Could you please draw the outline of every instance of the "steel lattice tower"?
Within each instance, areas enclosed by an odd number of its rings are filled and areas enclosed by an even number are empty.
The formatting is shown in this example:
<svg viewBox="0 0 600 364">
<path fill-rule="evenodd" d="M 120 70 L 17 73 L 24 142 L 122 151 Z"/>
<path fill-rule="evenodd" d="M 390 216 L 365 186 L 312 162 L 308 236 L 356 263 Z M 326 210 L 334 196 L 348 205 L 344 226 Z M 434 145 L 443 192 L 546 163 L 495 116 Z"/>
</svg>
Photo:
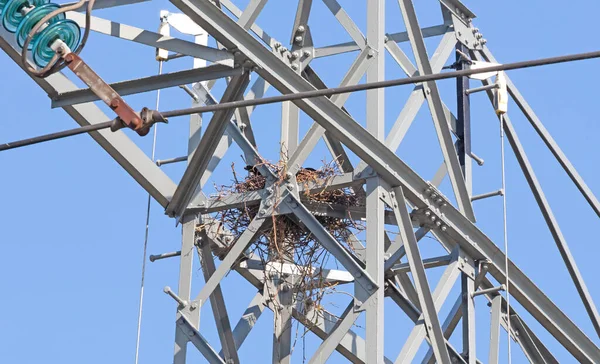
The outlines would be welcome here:
<svg viewBox="0 0 600 364">
<path fill-rule="evenodd" d="M 493 113 L 503 90 L 529 122 L 592 208 L 600 217 L 600 203 L 509 78 L 498 82 L 496 73 L 481 78 L 481 86 L 468 77 L 456 78 L 456 101 L 444 103 L 436 80 L 416 84 L 396 120 L 388 117 L 383 87 L 364 91 L 364 115 L 354 116 L 344 107 L 351 94 L 306 98 L 282 103 L 280 119 L 268 121 L 282 130 L 279 144 L 286 149 L 285 162 L 289 169 L 283 182 L 264 166 L 257 169 L 266 179 L 266 187 L 255 193 L 212 197 L 204 188 L 229 148 L 240 148 L 246 162 L 258 165 L 266 159 L 258 135 L 267 132 L 252 119 L 255 105 L 190 116 L 189 155 L 155 164 L 123 131 L 102 130 L 91 135 L 165 210 L 165 214 L 181 223 L 182 237 L 180 259 L 178 288 L 167 292 L 177 301 L 174 364 L 185 364 L 188 351 L 198 349 L 209 363 L 253 362 L 238 355 L 238 350 L 265 309 L 276 311 L 273 327 L 273 363 L 289 363 L 292 356 L 292 319 L 323 340 L 309 356 L 311 364 L 325 362 L 335 350 L 351 363 L 465 362 L 498 362 L 501 329 L 509 330 L 514 350 L 521 350 L 531 363 L 557 363 L 551 348 L 541 341 L 520 314 L 525 311 L 579 362 L 600 363 L 600 348 L 543 293 L 503 252 L 503 245 L 488 238 L 477 225 L 472 201 L 502 194 L 502 190 L 482 195 L 473 195 L 472 160 L 482 162 L 471 150 L 471 92 L 486 92 L 491 103 L 490 118 L 497 118 L 553 237 L 594 328 L 600 335 L 600 317 L 507 112 Z M 350 53 L 353 59 L 339 86 L 385 81 L 387 68 L 398 67 L 407 76 L 437 74 L 449 66 L 458 70 L 497 62 L 473 21 L 476 15 L 458 0 L 430 1 L 441 10 L 441 25 L 421 27 L 412 0 L 397 0 L 406 31 L 388 34 L 385 0 L 365 0 L 366 24 L 360 28 L 336 0 L 299 0 L 288 5 L 297 8 L 290 39 L 267 34 L 257 20 L 267 0 L 250 0 L 243 10 L 230 0 L 169 0 L 195 24 L 188 25 L 195 42 L 93 17 L 90 30 L 170 52 L 171 58 L 186 57 L 196 58 L 193 69 L 112 84 L 121 96 L 191 84 L 186 90 L 195 106 L 263 98 L 269 89 L 278 94 L 294 94 L 328 87 L 313 64 L 324 58 Z M 321 273 L 330 284 L 345 285 L 350 292 L 339 312 L 301 311 L 295 304 L 294 271 L 278 276 L 272 267 L 258 261 L 246 251 L 271 217 L 287 215 L 300 222 L 329 252 L 340 266 Z M 298 183 L 295 176 L 317 148 L 329 150 L 343 172 L 328 183 L 328 189 L 353 187 L 364 203 L 352 209 L 309 203 L 303 198 L 303 190 L 312 188 Z M 423 103 L 428 107 L 444 162 L 430 182 L 401 160 L 397 151 Z M 51 98 L 53 107 L 61 107 L 82 127 L 111 119 L 95 103 L 98 99 L 89 89 L 77 89 L 66 71 L 44 78 L 33 78 Z M 399 343 L 397 359 L 384 357 L 384 325 L 394 325 L 385 318 L 384 302 L 390 300 L 415 324 L 405 342 Z M 257 292 L 240 321 L 228 314 L 228 302 L 220 285 L 231 270 L 242 276 Z M 236 236 L 222 228 L 208 228 L 198 234 L 198 227 L 213 221 L 215 212 L 247 205 L 260 205 L 259 211 L 243 234 Z M 315 216 L 351 216 L 366 223 L 365 238 L 342 242 L 332 237 Z M 317 10 L 341 25 L 350 41 L 316 48 L 312 41 L 318 37 L 309 25 Z M 220 342 L 208 342 L 199 329 L 201 307 L 210 302 Z M 487 310 L 484 300 L 491 306 L 490 342 L 476 341 L 475 310 Z M 11 35 L 0 27 L 0 48 L 17 63 L 21 55 Z M 434 238 L 446 254 L 425 258 L 418 243 L 425 237 Z M 182 179 L 176 184 L 159 166 L 164 164 L 188 161 Z M 198 257 L 206 281 L 198 293 L 192 290 L 192 263 Z M 108 7 L 140 1 L 97 1 L 96 7 Z M 488 358 L 476 358 L 475 351 L 478 345 L 489 347 Z M 314 121 L 303 136 L 301 130 L 301 114 Z M 433 53 L 427 51 L 426 38 L 440 39 Z M 424 359 L 416 356 L 425 339 L 430 348 Z M 84 27 L 84 15 L 72 12 L 67 16 Z M 364 320 L 364 336 L 353 331 L 356 320 Z M 428 272 L 437 267 L 444 269 L 437 283 Z M 447 301 L 453 307 L 444 318 L 437 313 Z M 455 336 L 461 336 L 462 348 L 450 344 Z M 460 295 L 451 296 L 455 282 L 460 286 Z M 395 226 L 399 235 L 390 237 L 388 226 Z M 207 46 L 206 36 L 217 43 L 217 47 Z M 439 187 L 447 176 L 448 188 Z M 394 62 L 385 61 L 387 53 Z"/>
</svg>

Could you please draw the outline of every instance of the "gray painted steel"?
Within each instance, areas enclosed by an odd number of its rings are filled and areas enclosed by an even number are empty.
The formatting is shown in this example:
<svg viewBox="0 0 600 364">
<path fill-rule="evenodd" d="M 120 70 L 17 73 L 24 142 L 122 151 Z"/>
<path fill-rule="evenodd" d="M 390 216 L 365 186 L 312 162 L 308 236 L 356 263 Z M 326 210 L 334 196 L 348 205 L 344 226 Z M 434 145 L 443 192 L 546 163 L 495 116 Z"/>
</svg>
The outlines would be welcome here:
<svg viewBox="0 0 600 364">
<path fill-rule="evenodd" d="M 471 88 L 465 73 L 457 81 L 458 108 L 455 113 L 445 103 L 434 79 L 419 79 L 407 100 L 386 136 L 385 89 L 366 90 L 365 128 L 344 107 L 350 93 L 290 100 L 282 104 L 280 141 L 286 147 L 290 174 L 295 175 L 322 139 L 344 174 L 333 179 L 327 189 L 351 188 L 367 205 L 345 208 L 306 201 L 301 192 L 320 186 L 297 186 L 291 177 L 287 187 L 274 192 L 275 173 L 264 166 L 257 167 L 268 183 L 264 190 L 207 198 L 202 187 L 210 180 L 221 159 L 235 142 L 249 164 L 263 161 L 256 139 L 262 129 L 252 124 L 255 105 L 216 111 L 205 129 L 201 115 L 191 114 L 187 156 L 154 163 L 122 132 L 98 131 L 90 134 L 151 196 L 182 224 L 181 254 L 169 253 L 154 258 L 180 256 L 179 284 L 175 295 L 180 301 L 176 312 L 174 364 L 186 364 L 189 342 L 211 363 L 236 363 L 248 361 L 237 353 L 265 308 L 278 311 L 273 322 L 273 363 L 289 363 L 292 358 L 292 318 L 323 340 L 311 356 L 310 363 L 324 363 L 336 350 L 351 363 L 393 363 L 384 353 L 384 325 L 395 325 L 385 318 L 384 301 L 388 296 L 415 325 L 394 362 L 413 362 L 424 339 L 430 348 L 422 363 L 479 363 L 475 348 L 489 345 L 489 363 L 499 362 L 500 331 L 508 329 L 528 360 L 534 363 L 557 363 L 555 357 L 513 307 L 507 307 L 506 293 L 493 286 L 508 284 L 510 296 L 576 359 L 584 363 L 600 362 L 600 349 L 510 259 L 507 278 L 504 253 L 474 224 L 475 216 L 471 202 L 503 193 L 498 191 L 472 196 L 473 175 L 471 169 L 470 122 L 470 93 L 485 91 L 491 96 L 496 87 L 486 80 L 483 87 Z M 299 0 L 288 46 L 265 32 L 257 23 L 268 1 L 252 0 L 242 12 L 231 0 L 219 0 L 228 14 L 208 0 L 170 0 L 217 41 L 217 49 L 92 16 L 91 31 L 197 58 L 192 68 L 163 75 L 113 83 L 113 88 L 123 96 L 192 83 L 193 87 L 183 87 L 194 107 L 217 104 L 213 87 L 217 81 L 229 78 L 220 102 L 264 99 L 269 87 L 285 96 L 327 88 L 311 60 L 355 51 L 354 60 L 339 83 L 341 87 L 384 81 L 386 51 L 408 77 L 440 74 L 454 49 L 495 63 L 495 59 L 470 21 L 475 15 L 458 0 L 439 0 L 444 24 L 421 29 L 412 0 L 397 1 L 407 32 L 386 34 L 385 0 L 366 0 L 366 26 L 362 30 L 337 0 L 323 0 L 322 11 L 336 20 L 352 41 L 314 49 L 310 24 L 318 8 L 313 0 Z M 272 214 L 287 214 L 307 228 L 341 265 L 339 269 L 323 269 L 320 273 L 329 283 L 349 285 L 353 296 L 339 317 L 324 310 L 301 313 L 294 301 L 296 293 L 265 277 L 266 266 L 246 251 L 263 227 L 269 226 Z M 600 316 L 508 116 L 503 128 L 596 331 L 600 334 Z M 410 168 L 396 153 L 425 99 L 428 103 L 444 162 L 429 182 Z M 48 94 L 54 107 L 61 107 L 80 125 L 94 125 L 110 119 L 92 102 L 99 99 L 87 89 L 76 89 L 67 72 L 33 80 Z M 600 217 L 600 203 L 509 78 L 507 91 L 592 208 Z M 231 231 L 212 227 L 196 235 L 196 225 L 213 221 L 212 212 L 258 204 L 261 211 L 247 230 L 230 245 Z M 221 282 L 234 270 L 259 291 L 233 329 Z M 363 243 L 356 235 L 349 238 L 350 251 L 317 221 L 315 214 L 366 220 L 367 227 Z M 200 308 L 210 300 L 220 344 L 220 352 L 200 334 Z M 476 341 L 475 314 L 486 300 L 493 302 L 489 343 Z M 431 234 L 449 254 L 431 258 L 421 258 L 418 242 Z M 176 185 L 158 166 L 185 160 L 189 162 L 180 182 Z M 437 315 L 460 276 L 460 294 L 443 323 Z M 0 29 L 0 48 L 18 64 L 20 58 L 10 34 Z M 205 282 L 199 293 L 192 292 L 193 262 L 198 255 Z M 441 279 L 432 292 L 426 269 L 445 266 Z M 299 128 L 301 111 L 315 121 L 301 139 Z M 447 199 L 437 188 L 448 174 L 454 199 Z M 424 38 L 442 36 L 434 53 L 428 57 Z M 364 338 L 351 329 L 363 311 L 366 324 Z M 448 342 L 456 329 L 462 331 L 461 353 Z M 138 3 L 139 0 L 96 2 L 99 8 Z M 416 64 L 398 45 L 409 41 Z M 74 12 L 67 16 L 82 25 L 85 16 Z M 388 235 L 388 224 L 399 228 L 398 236 Z M 265 294 L 265 289 L 280 289 L 275 298 Z M 265 201 L 275 198 L 282 200 L 276 207 Z M 200 59 L 214 63 L 197 69 Z M 251 76 L 258 78 L 246 93 Z M 222 260 L 215 266 L 214 255 Z M 409 263 L 399 263 L 405 255 Z"/>
</svg>

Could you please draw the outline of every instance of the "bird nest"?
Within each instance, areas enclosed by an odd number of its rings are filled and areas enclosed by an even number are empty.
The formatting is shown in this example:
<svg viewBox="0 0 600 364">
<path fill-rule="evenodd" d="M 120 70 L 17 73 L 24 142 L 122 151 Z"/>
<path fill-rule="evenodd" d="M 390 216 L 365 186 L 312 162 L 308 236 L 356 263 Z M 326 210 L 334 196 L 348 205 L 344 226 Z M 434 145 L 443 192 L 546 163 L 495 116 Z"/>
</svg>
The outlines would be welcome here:
<svg viewBox="0 0 600 364">
<path fill-rule="evenodd" d="M 258 233 L 257 237 L 246 252 L 246 257 L 253 260 L 259 260 L 265 268 L 265 273 L 271 277 L 265 277 L 265 282 L 273 276 L 273 266 L 283 271 L 277 276 L 286 278 L 292 276 L 287 282 L 293 289 L 297 300 L 303 300 L 305 309 L 313 309 L 319 306 L 322 298 L 327 291 L 335 288 L 336 283 L 323 278 L 323 269 L 335 264 L 329 253 L 309 230 L 292 214 L 271 215 Z M 363 199 L 358 196 L 352 187 L 335 189 L 331 187 L 333 178 L 341 174 L 335 162 L 325 163 L 318 169 L 300 168 L 295 177 L 299 187 L 301 200 L 309 206 L 346 208 L 364 205 Z M 234 245 L 237 240 L 248 227 L 261 208 L 259 203 L 220 211 L 216 215 L 214 221 L 234 239 L 229 239 L 228 248 Z M 349 213 L 333 216 L 322 213 L 312 212 L 315 217 L 330 235 L 352 253 L 353 248 L 349 241 L 365 228 L 363 222 L 354 220 Z M 228 186 L 215 186 L 219 196 L 223 197 L 233 193 L 244 193 L 261 190 L 266 187 L 266 178 L 259 173 L 257 166 L 245 168 L 250 172 L 243 179 L 239 179 L 232 164 L 233 184 Z M 283 164 L 264 163 L 278 178 L 272 186 L 276 190 L 283 187 L 287 181 L 287 167 Z"/>
</svg>

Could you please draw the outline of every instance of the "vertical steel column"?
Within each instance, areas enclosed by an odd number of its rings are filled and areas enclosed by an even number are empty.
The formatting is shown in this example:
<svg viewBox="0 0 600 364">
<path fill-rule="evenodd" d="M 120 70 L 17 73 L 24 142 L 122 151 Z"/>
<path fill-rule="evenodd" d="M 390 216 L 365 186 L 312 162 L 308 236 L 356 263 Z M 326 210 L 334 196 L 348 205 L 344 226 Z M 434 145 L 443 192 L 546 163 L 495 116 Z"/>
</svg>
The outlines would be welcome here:
<svg viewBox="0 0 600 364">
<path fill-rule="evenodd" d="M 178 296 L 183 300 L 190 301 L 191 293 L 191 289 L 194 243 L 196 219 L 195 215 L 185 215 L 182 219 L 182 243 L 180 261 L 180 269 L 178 289 Z M 187 343 L 189 340 L 186 334 L 177 325 L 175 337 L 174 364 L 186 364 Z M 192 322 L 199 327 L 199 310 L 196 310 L 198 318 Z M 181 317 L 181 314 L 178 310 L 176 320 L 179 321 Z"/>
<path fill-rule="evenodd" d="M 456 132 L 458 138 L 456 142 L 456 148 L 460 164 L 462 169 L 465 183 L 470 197 L 472 194 L 472 165 L 470 156 L 471 150 L 471 132 L 470 101 L 470 96 L 464 92 L 469 89 L 469 77 L 458 77 L 456 81 L 457 83 L 457 109 Z M 457 70 L 463 70 L 465 66 L 464 62 L 461 62 L 462 58 L 457 52 L 456 58 Z M 456 50 L 468 55 L 468 48 L 458 41 L 456 46 Z"/>
<path fill-rule="evenodd" d="M 475 342 L 476 338 L 475 311 L 474 300 L 471 295 L 475 289 L 474 280 L 466 273 L 462 272 L 461 275 L 462 303 L 462 325 L 463 333 L 462 331 L 463 343 L 463 354 L 467 355 L 468 364 L 476 364 L 476 347 Z"/>
<path fill-rule="evenodd" d="M 384 255 L 385 251 L 384 238 L 384 204 L 380 196 L 384 192 L 379 177 L 373 177 L 366 180 L 366 191 L 367 195 L 366 204 L 366 270 L 379 287 L 366 310 L 366 362 L 375 364 L 383 363 L 384 313 Z M 366 36 L 367 44 L 370 48 L 367 58 L 374 58 L 367 70 L 366 77 L 366 82 L 375 82 L 385 80 L 384 69 L 385 50 L 384 46 L 385 26 L 385 0 L 367 0 L 367 32 Z M 384 89 L 379 89 L 366 91 L 366 124 L 368 132 L 383 142 L 384 138 Z"/>
<path fill-rule="evenodd" d="M 500 328 L 501 312 L 502 296 L 498 295 L 492 299 L 491 308 L 490 336 L 490 342 L 489 357 L 488 364 L 498 364 L 499 356 L 499 348 Z"/>
</svg>

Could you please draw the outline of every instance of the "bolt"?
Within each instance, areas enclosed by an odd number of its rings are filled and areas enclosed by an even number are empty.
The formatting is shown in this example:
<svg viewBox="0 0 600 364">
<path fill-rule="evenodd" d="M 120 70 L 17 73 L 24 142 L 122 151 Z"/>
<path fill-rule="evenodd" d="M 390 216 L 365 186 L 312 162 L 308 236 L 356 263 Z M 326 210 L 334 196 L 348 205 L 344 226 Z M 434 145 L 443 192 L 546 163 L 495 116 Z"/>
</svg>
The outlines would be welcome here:
<svg viewBox="0 0 600 364">
<path fill-rule="evenodd" d="M 307 50 L 305 50 L 304 49 L 303 54 L 305 57 L 309 57 L 311 56 L 311 52 Z"/>
<path fill-rule="evenodd" d="M 435 193 L 432 193 L 430 196 L 431 199 L 435 199 L 439 196 Z"/>
<path fill-rule="evenodd" d="M 479 28 L 475 27 L 476 28 L 472 28 L 473 35 L 474 34 L 475 34 L 479 32 Z"/>
<path fill-rule="evenodd" d="M 375 54 L 375 51 L 371 49 L 368 52 L 368 58 L 372 58 Z"/>
<path fill-rule="evenodd" d="M 484 39 L 481 39 L 481 44 L 484 45 L 488 42 L 487 41 L 484 37 Z"/>
<path fill-rule="evenodd" d="M 294 70 L 298 70 L 299 67 L 297 63 L 293 63 L 291 66 L 292 69 Z"/>
<path fill-rule="evenodd" d="M 305 27 L 302 25 L 301 25 L 297 28 L 297 32 L 302 33 L 305 31 Z"/>
<path fill-rule="evenodd" d="M 447 226 L 443 225 L 445 226 L 441 226 L 441 231 L 445 232 L 447 230 Z"/>
<path fill-rule="evenodd" d="M 476 36 L 477 39 L 479 39 L 483 38 L 483 35 L 481 33 L 477 33 Z"/>
<path fill-rule="evenodd" d="M 289 57 L 291 59 L 295 59 L 299 58 L 299 52 L 295 51 L 291 53 Z"/>
<path fill-rule="evenodd" d="M 439 204 L 443 202 L 443 199 L 439 198 L 435 201 Z"/>
<path fill-rule="evenodd" d="M 291 179 L 293 178 L 293 174 L 291 172 L 287 172 L 286 175 L 286 179 Z"/>
<path fill-rule="evenodd" d="M 439 227 L 443 224 L 439 221 L 435 221 L 437 222 L 435 223 L 437 227 Z"/>
<path fill-rule="evenodd" d="M 288 51 L 286 47 L 281 47 L 280 50 L 280 52 L 284 53 Z"/>
<path fill-rule="evenodd" d="M 432 215 L 431 217 L 430 215 L 430 220 L 433 221 L 434 221 L 438 218 L 434 215 Z"/>
<path fill-rule="evenodd" d="M 271 206 L 271 202 L 272 201 L 268 200 L 265 202 L 265 206 L 270 207 Z"/>
<path fill-rule="evenodd" d="M 275 49 L 279 49 L 277 48 L 281 47 L 281 43 L 277 42 L 275 42 L 273 46 L 274 46 Z"/>
<path fill-rule="evenodd" d="M 367 288 L 369 290 L 371 290 L 375 287 L 373 285 L 369 284 L 368 283 Z"/>
<path fill-rule="evenodd" d="M 289 190 L 293 190 L 294 187 L 293 184 L 289 183 L 288 182 L 287 187 Z"/>
<path fill-rule="evenodd" d="M 260 215 L 264 215 L 266 212 L 266 210 L 264 209 L 262 209 L 259 211 Z"/>
<path fill-rule="evenodd" d="M 110 107 L 113 109 L 116 109 L 119 105 L 120 103 L 118 99 L 112 99 L 110 103 Z"/>
<path fill-rule="evenodd" d="M 430 216 L 431 215 L 431 211 L 428 210 L 424 212 L 425 216 Z"/>
<path fill-rule="evenodd" d="M 294 40 L 295 40 L 296 43 L 301 43 L 303 41 L 303 37 L 301 36 L 296 36 Z"/>
</svg>

